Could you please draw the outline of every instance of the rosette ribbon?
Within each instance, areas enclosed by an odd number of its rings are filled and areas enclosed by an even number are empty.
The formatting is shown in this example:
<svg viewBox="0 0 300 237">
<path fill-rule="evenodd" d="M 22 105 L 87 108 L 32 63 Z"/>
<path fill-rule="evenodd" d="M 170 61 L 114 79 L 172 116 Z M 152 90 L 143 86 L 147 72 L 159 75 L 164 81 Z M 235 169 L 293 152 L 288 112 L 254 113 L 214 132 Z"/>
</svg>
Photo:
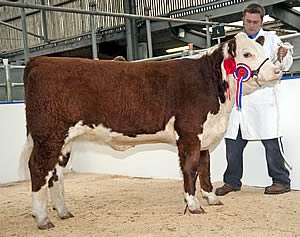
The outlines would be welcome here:
<svg viewBox="0 0 300 237">
<path fill-rule="evenodd" d="M 247 81 L 251 78 L 252 74 L 252 70 L 251 69 L 248 65 L 242 63 L 238 63 L 236 69 L 234 73 L 234 77 L 236 80 L 237 85 L 236 90 L 236 105 L 239 110 L 241 110 L 242 106 L 242 83 Z"/>
</svg>

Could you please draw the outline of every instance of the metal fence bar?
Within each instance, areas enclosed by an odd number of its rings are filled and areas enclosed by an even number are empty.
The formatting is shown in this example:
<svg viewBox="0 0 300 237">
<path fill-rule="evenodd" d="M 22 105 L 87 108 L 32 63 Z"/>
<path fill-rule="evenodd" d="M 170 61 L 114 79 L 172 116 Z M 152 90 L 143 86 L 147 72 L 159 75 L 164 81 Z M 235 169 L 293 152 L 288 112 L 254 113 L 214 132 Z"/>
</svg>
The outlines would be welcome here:
<svg viewBox="0 0 300 237">
<path fill-rule="evenodd" d="M 291 34 L 278 37 L 282 40 L 292 39 L 293 38 L 300 37 L 300 33 L 293 33 L 295 34 Z"/>
<path fill-rule="evenodd" d="M 3 59 L 3 62 L 6 76 L 5 80 L 6 86 L 6 95 L 7 101 L 12 101 L 11 87 L 10 78 L 10 65 L 8 63 L 8 59 Z"/>
<path fill-rule="evenodd" d="M 21 8 L 21 12 L 22 26 L 23 41 L 24 51 L 24 57 L 25 63 L 29 61 L 29 50 L 28 35 L 27 30 L 26 19 L 25 8 Z M 23 4 L 25 1 L 23 0 Z"/>
<path fill-rule="evenodd" d="M 151 24 L 150 20 L 146 20 L 146 27 L 147 41 L 148 57 L 151 58 L 153 57 L 152 39 L 151 28 Z M 145 15 L 149 16 L 150 8 L 146 8 L 145 11 Z"/>
<path fill-rule="evenodd" d="M 92 47 L 92 51 L 93 59 L 98 59 L 97 50 L 96 33 L 95 21 L 95 17 L 94 15 L 90 15 L 90 23 L 91 33 Z M 96 5 L 95 1 L 91 0 L 90 0 L 89 5 L 90 10 L 95 11 L 96 7 Z"/>
<path fill-rule="evenodd" d="M 16 30 L 18 31 L 22 31 L 22 29 L 13 25 L 7 23 L 1 20 L 0 19 L 0 24 Z M 29 32 L 27 32 L 28 34 L 29 35 L 42 39 L 45 37 Z"/>
<path fill-rule="evenodd" d="M 153 61 L 158 61 L 171 59 L 176 58 L 182 57 L 186 57 L 197 54 L 202 52 L 206 52 L 208 50 L 206 49 L 203 49 L 199 50 L 188 50 L 177 53 L 170 54 L 156 57 L 143 59 L 137 60 L 133 62 Z"/>
<path fill-rule="evenodd" d="M 46 12 L 47 11 L 43 10 L 42 9 L 41 14 L 42 27 L 43 33 L 43 40 L 44 42 L 48 42 L 48 34 L 47 21 L 47 17 Z M 48 4 L 44 1 L 46 0 L 41 0 L 41 4 L 43 5 L 47 5 Z"/>
<path fill-rule="evenodd" d="M 11 83 L 11 87 L 20 87 L 24 86 L 24 83 Z"/>
</svg>

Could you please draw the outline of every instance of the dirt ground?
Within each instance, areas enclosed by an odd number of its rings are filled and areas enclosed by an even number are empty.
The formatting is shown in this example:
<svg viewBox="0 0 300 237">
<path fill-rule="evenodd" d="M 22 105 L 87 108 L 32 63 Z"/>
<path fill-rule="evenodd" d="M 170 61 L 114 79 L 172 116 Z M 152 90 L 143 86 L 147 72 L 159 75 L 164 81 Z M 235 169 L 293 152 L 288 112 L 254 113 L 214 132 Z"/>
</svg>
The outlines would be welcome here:
<svg viewBox="0 0 300 237">
<path fill-rule="evenodd" d="M 204 214 L 198 215 L 183 214 L 184 208 L 182 181 L 132 178 L 108 175 L 88 174 L 78 174 L 70 173 L 65 176 L 65 193 L 67 205 L 75 217 L 67 220 L 60 220 L 49 204 L 49 216 L 56 228 L 44 231 L 38 230 L 31 215 L 30 182 L 24 182 L 0 186 L 0 237 L 15 236 L 61 236 L 65 237 L 72 236 L 84 237 L 89 236 L 143 236 L 147 237 L 162 236 L 213 236 L 218 237 L 227 236 L 246 236 L 265 237 L 269 236 L 276 237 L 300 236 L 300 191 L 294 191 L 285 194 L 272 196 L 264 195 L 262 188 L 243 187 L 241 192 L 231 193 L 221 198 L 224 206 L 208 206 L 207 202 L 198 195 L 203 208 L 208 212 Z M 215 188 L 222 184 L 214 184 Z"/>
</svg>

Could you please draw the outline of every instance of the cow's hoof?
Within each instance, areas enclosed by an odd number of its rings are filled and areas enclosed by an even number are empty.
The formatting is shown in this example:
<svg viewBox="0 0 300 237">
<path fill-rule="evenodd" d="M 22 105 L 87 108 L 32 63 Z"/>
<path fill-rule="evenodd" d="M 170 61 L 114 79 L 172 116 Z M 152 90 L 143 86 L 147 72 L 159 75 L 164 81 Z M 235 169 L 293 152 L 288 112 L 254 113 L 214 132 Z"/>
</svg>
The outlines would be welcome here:
<svg viewBox="0 0 300 237">
<path fill-rule="evenodd" d="M 200 207 L 201 208 L 198 208 L 194 210 L 192 210 L 188 209 L 191 214 L 205 214 L 206 212 L 204 209 Z"/>
<path fill-rule="evenodd" d="M 187 210 L 190 212 L 188 213 L 195 214 L 204 214 L 207 212 L 201 207 L 197 208 L 194 210 L 190 210 L 188 207 L 188 205 L 186 205 L 184 212 L 185 215 Z"/>
<path fill-rule="evenodd" d="M 59 217 L 63 220 L 71 218 L 75 217 L 74 216 L 72 213 L 68 212 L 68 213 L 62 216 Z"/>
<path fill-rule="evenodd" d="M 42 225 L 38 225 L 38 228 L 41 230 L 47 230 L 51 228 L 54 228 L 55 227 L 53 223 L 50 221 L 49 220 L 46 224 Z"/>
<path fill-rule="evenodd" d="M 224 205 L 220 200 L 214 204 L 212 205 Z"/>
<path fill-rule="evenodd" d="M 214 205 L 219 206 L 220 205 L 224 205 L 218 198 L 217 200 L 213 200 L 212 202 L 212 200 L 208 200 L 208 204 L 210 205 Z"/>
</svg>

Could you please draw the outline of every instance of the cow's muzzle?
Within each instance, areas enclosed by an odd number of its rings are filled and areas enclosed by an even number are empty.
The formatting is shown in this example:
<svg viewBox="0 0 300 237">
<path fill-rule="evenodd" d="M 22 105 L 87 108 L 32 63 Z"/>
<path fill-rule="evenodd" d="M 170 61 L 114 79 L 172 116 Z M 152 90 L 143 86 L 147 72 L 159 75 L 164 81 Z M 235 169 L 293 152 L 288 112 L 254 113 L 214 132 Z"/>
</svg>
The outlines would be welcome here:
<svg viewBox="0 0 300 237">
<path fill-rule="evenodd" d="M 270 58 L 266 58 L 260 65 L 256 70 L 252 70 L 252 76 L 255 81 L 259 87 L 261 87 L 260 83 L 258 81 L 258 75 L 261 68 L 269 59 Z"/>
</svg>

